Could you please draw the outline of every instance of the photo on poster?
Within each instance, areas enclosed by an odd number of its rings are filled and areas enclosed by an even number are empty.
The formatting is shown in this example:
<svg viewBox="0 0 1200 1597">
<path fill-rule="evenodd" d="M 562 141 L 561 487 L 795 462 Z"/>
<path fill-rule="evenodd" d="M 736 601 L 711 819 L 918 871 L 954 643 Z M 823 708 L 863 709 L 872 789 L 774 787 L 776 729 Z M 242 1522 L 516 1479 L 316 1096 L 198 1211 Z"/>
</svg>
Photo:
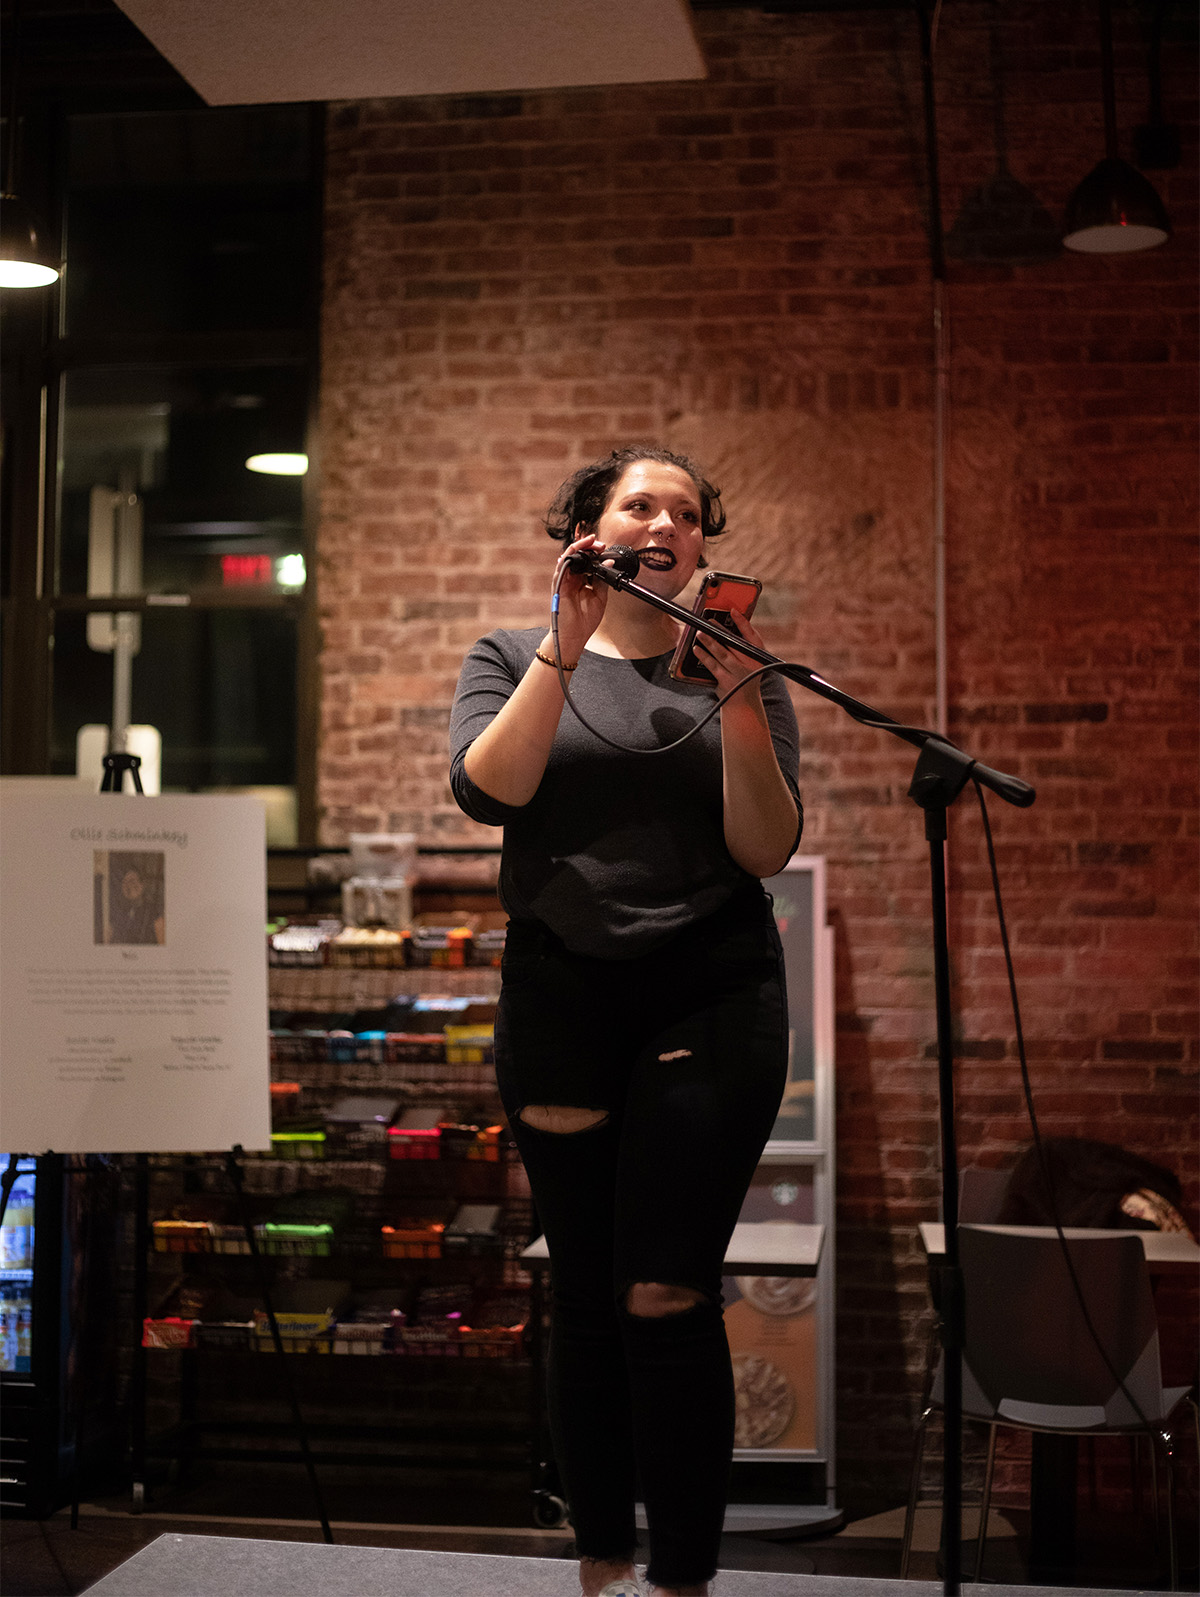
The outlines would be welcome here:
<svg viewBox="0 0 1200 1597">
<path fill-rule="evenodd" d="M 165 943 L 165 854 L 161 851 L 94 850 L 93 855 L 93 941 L 99 945 L 161 945 Z"/>
</svg>

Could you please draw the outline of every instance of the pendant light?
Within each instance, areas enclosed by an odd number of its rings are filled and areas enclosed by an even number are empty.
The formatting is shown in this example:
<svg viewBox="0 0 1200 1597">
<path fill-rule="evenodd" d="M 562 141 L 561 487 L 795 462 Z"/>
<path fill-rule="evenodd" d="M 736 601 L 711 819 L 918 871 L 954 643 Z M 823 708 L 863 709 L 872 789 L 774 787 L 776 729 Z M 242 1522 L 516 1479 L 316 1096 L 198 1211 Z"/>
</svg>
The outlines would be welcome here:
<svg viewBox="0 0 1200 1597">
<path fill-rule="evenodd" d="M 15 288 L 46 286 L 59 277 L 59 269 L 52 265 L 39 246 L 35 222 L 31 211 L 21 198 L 7 189 L 0 197 L 0 287 Z"/>
<path fill-rule="evenodd" d="M 1118 157 L 1113 62 L 1111 0 L 1099 0 L 1101 31 L 1101 59 L 1106 155 L 1075 189 L 1067 205 L 1062 243 L 1078 252 L 1107 254 L 1126 253 L 1154 247 L 1166 241 L 1172 229 L 1163 203 L 1153 186 L 1138 170 Z"/>
<path fill-rule="evenodd" d="M 32 211 L 16 192 L 17 155 L 20 129 L 20 116 L 17 93 L 19 79 L 21 18 L 19 0 L 14 0 L 11 25 L 10 74 L 7 115 L 7 156 L 5 164 L 3 192 L 0 196 L 0 287 L 18 288 L 44 286 L 55 281 L 60 271 L 39 244 L 36 222 Z"/>
<path fill-rule="evenodd" d="M 996 169 L 990 179 L 967 197 L 946 236 L 946 254 L 957 260 L 980 263 L 1036 263 L 1061 255 L 1062 241 L 1058 226 L 1036 195 L 1010 172 L 1007 161 L 1007 137 L 1004 104 L 1005 90 L 998 21 L 998 0 L 991 0 L 989 23 L 989 51 L 992 88 Z"/>
<path fill-rule="evenodd" d="M 302 476 L 307 473 L 309 461 L 306 454 L 294 451 L 268 451 L 251 455 L 245 462 L 246 468 L 256 473 L 281 476 Z"/>
</svg>

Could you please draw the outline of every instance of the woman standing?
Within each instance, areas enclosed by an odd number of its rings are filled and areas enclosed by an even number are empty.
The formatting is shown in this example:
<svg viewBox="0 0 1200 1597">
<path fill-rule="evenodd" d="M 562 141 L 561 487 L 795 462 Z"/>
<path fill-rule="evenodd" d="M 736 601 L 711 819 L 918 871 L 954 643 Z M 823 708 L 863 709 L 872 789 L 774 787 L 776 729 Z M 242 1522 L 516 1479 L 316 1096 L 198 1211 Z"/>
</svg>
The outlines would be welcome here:
<svg viewBox="0 0 1200 1597">
<path fill-rule="evenodd" d="M 783 868 L 801 830 L 795 718 L 785 688 L 774 675 L 751 679 L 696 736 L 668 754 L 621 752 L 595 737 L 565 708 L 549 632 L 537 629 L 492 632 L 469 651 L 451 720 L 453 793 L 471 818 L 505 827 L 499 892 L 510 917 L 496 1027 L 497 1081 L 550 1248 L 553 1305 L 548 1377 L 550 1425 L 577 1540 L 584 1597 L 636 1595 L 634 1507 L 640 1484 L 650 1535 L 649 1581 L 665 1597 L 703 1597 L 716 1568 L 733 1442 L 734 1392 L 720 1301 L 723 1256 L 781 1098 L 786 1073 L 787 1023 L 780 945 L 762 879 Z M 652 751 L 683 735 L 712 706 L 714 690 L 668 677 L 679 627 L 660 610 L 560 567 L 559 643 L 573 698 L 592 726 L 616 743 Z M 653 449 L 625 449 L 576 473 L 559 491 L 546 524 L 568 554 L 615 545 L 671 550 L 674 567 L 643 572 L 641 585 L 675 599 L 703 561 L 705 542 L 725 529 L 718 493 L 685 457 Z M 744 656 L 700 635 L 696 647 L 723 696 L 754 669 Z M 753 626 L 741 621 L 741 634 L 762 646 Z"/>
</svg>

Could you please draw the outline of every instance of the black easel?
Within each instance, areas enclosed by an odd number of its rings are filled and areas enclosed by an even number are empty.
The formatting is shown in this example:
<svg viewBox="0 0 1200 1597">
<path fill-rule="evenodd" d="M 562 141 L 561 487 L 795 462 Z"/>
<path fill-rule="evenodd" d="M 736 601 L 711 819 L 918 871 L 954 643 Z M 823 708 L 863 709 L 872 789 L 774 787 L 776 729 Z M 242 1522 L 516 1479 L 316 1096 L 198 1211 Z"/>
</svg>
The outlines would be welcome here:
<svg viewBox="0 0 1200 1597">
<path fill-rule="evenodd" d="M 1034 788 L 1017 777 L 983 766 L 939 734 L 903 724 L 842 692 L 806 666 L 788 663 L 644 587 L 610 566 L 589 565 L 589 576 L 640 599 L 688 627 L 695 628 L 845 710 L 857 722 L 889 733 L 921 750 L 907 795 L 924 811 L 930 863 L 937 1038 L 943 1221 L 945 1225 L 945 1256 L 940 1269 L 941 1337 L 944 1354 L 944 1419 L 942 1539 L 943 1589 L 947 1597 L 958 1597 L 961 1587 L 961 1481 L 963 1290 L 958 1244 L 958 1178 L 954 1107 L 953 1049 L 946 900 L 945 850 L 948 809 L 971 779 L 1017 807 L 1029 807 L 1037 797 Z"/>
<path fill-rule="evenodd" d="M 254 1267 L 278 1362 L 276 1367 L 281 1370 L 294 1426 L 315 1502 L 324 1541 L 333 1545 L 334 1539 L 326 1510 L 292 1376 L 291 1368 L 283 1343 L 270 1295 L 268 1278 L 246 1200 L 241 1162 L 243 1147 L 238 1143 L 225 1156 L 225 1169 L 237 1197 L 240 1217 Z"/>
<path fill-rule="evenodd" d="M 145 1424 L 146 1354 L 141 1335 L 148 1307 L 149 1193 L 148 1154 L 135 1154 L 135 1195 L 134 1361 L 131 1397 L 132 1405 L 131 1450 L 134 1477 L 133 1512 L 139 1512 L 143 1505 L 146 1449 Z M 246 1201 L 240 1160 L 244 1149 L 239 1144 L 225 1155 L 226 1170 L 237 1196 L 241 1218 L 283 1380 L 300 1450 L 311 1486 L 324 1541 L 330 1545 L 334 1541 L 291 1372 L 270 1295 L 269 1284 Z M 106 753 L 101 793 L 122 793 L 126 770 L 131 774 L 135 793 L 143 793 L 139 772 L 140 756 L 123 752 Z M 3 1175 L 3 1206 L 16 1174 L 13 1161 Z M 72 1506 L 72 1529 L 78 1524 L 78 1490 L 76 1485 Z"/>
<path fill-rule="evenodd" d="M 104 773 L 100 793 L 114 792 L 120 794 L 124 788 L 124 775 L 128 771 L 132 778 L 134 792 L 140 795 L 144 792 L 140 777 L 141 756 L 123 752 L 107 752 L 103 760 Z"/>
</svg>

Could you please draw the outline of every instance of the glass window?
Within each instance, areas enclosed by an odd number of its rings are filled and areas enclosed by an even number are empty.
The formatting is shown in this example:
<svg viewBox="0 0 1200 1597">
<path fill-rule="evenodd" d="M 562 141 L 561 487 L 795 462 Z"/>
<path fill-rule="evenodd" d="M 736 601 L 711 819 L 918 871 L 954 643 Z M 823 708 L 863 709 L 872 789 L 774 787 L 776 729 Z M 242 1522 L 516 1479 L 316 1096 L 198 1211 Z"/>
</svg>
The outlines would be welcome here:
<svg viewBox="0 0 1200 1597">
<path fill-rule="evenodd" d="M 298 776 L 308 825 L 312 745 L 297 742 L 298 657 L 313 635 L 305 616 L 304 454 L 315 367 L 320 215 L 319 113 L 309 105 L 67 115 L 61 202 L 65 259 L 59 319 L 44 350 L 51 381 L 44 402 L 49 436 L 56 441 L 45 519 L 45 548 L 23 531 L 21 575 L 36 564 L 51 601 L 21 637 L 26 654 L 50 652 L 50 699 L 31 699 L 28 759 L 57 773 L 96 772 L 112 726 L 137 728 L 133 745 L 166 791 L 256 791 L 267 801 L 269 842 L 296 843 Z M 81 610 L 80 601 L 126 596 L 138 602 L 119 612 Z M 23 378 L 22 414 L 37 414 L 41 391 Z"/>
<path fill-rule="evenodd" d="M 66 374 L 63 393 L 57 592 L 67 594 L 128 592 L 173 593 L 232 587 L 296 591 L 304 585 L 302 476 L 269 474 L 247 468 L 247 461 L 264 453 L 303 451 L 308 373 L 301 367 L 159 369 L 135 368 L 80 369 Z"/>
<path fill-rule="evenodd" d="M 307 106 L 275 106 L 185 112 L 75 116 L 68 120 L 65 321 L 67 334 L 114 338 L 168 333 L 301 328 L 311 322 L 314 192 L 311 176 L 311 119 Z"/>
<path fill-rule="evenodd" d="M 129 721 L 158 728 L 162 741 L 161 789 L 165 792 L 259 791 L 267 802 L 273 842 L 285 847 L 295 843 L 295 772 L 296 614 L 289 608 L 174 608 L 146 611 L 137 619 Z M 75 773 L 78 733 L 85 724 L 108 726 L 113 709 L 114 651 L 94 647 L 96 616 L 61 611 L 56 615 L 53 648 L 54 687 L 51 774 Z"/>
</svg>

